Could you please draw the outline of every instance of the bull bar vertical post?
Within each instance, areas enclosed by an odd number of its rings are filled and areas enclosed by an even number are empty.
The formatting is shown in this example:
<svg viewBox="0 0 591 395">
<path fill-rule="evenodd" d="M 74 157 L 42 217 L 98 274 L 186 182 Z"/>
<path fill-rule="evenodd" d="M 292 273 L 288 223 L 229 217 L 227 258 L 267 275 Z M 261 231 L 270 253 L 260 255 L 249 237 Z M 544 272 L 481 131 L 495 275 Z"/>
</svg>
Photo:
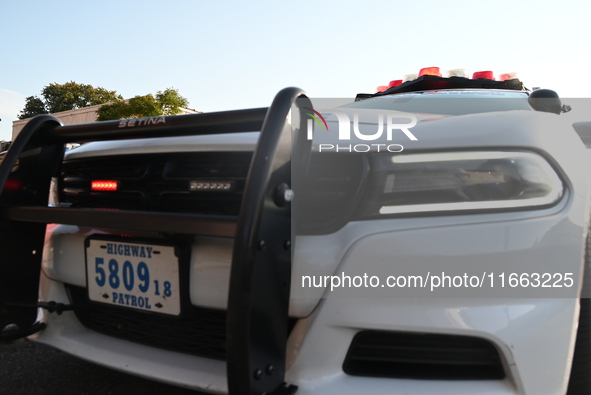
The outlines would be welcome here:
<svg viewBox="0 0 591 395">
<path fill-rule="evenodd" d="M 230 285 L 227 334 L 228 344 L 228 382 L 230 394 L 294 394 L 298 387 L 284 383 L 288 321 L 289 297 L 291 281 L 292 227 L 291 206 L 284 195 L 291 187 L 291 166 L 299 166 L 298 160 L 307 157 L 307 152 L 292 153 L 292 147 L 307 147 L 302 127 L 292 129 L 289 117 L 292 106 L 300 106 L 309 102 L 302 91 L 296 88 L 286 88 L 277 95 L 265 119 L 259 142 L 251 166 L 242 206 L 234 248 Z"/>
</svg>

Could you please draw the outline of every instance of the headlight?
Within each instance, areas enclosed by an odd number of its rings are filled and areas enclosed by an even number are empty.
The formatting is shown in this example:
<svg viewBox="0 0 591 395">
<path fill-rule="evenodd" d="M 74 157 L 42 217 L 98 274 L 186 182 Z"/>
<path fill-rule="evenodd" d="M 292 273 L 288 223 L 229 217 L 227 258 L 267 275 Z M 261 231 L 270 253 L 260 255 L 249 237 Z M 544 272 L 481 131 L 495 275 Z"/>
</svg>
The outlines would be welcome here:
<svg viewBox="0 0 591 395">
<path fill-rule="evenodd" d="M 457 152 L 414 154 L 376 155 L 372 157 L 373 167 L 372 178 L 370 182 L 368 199 L 363 206 L 363 215 L 380 215 L 410 213 L 497 209 L 508 209 L 538 207 L 551 205 L 559 201 L 564 191 L 563 184 L 554 170 L 542 156 L 531 152 Z"/>
</svg>

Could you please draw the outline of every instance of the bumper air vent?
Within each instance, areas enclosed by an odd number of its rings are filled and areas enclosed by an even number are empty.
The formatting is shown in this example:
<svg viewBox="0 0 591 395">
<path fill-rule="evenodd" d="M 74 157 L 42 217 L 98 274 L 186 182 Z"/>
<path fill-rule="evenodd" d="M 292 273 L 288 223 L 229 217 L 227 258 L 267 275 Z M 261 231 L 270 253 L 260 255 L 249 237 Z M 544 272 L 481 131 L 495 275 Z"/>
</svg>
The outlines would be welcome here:
<svg viewBox="0 0 591 395">
<path fill-rule="evenodd" d="M 67 289 L 70 299 L 75 306 L 74 313 L 82 325 L 101 334 L 163 349 L 219 360 L 226 360 L 226 311 L 191 306 L 185 309 L 180 317 L 154 314 L 91 302 L 88 298 L 86 289 L 67 284 Z M 289 318 L 288 325 L 288 333 L 292 331 L 297 322 L 296 318 Z"/>
<path fill-rule="evenodd" d="M 354 338 L 343 366 L 345 373 L 356 376 L 436 380 L 440 379 L 451 380 L 495 380 L 504 378 L 505 374 L 498 351 L 493 344 L 484 339 L 464 336 L 370 331 L 359 332 Z"/>
<path fill-rule="evenodd" d="M 187 311 L 180 317 L 175 317 L 153 314 L 105 305 L 90 303 L 86 293 L 86 289 L 72 286 L 67 286 L 70 298 L 75 306 L 74 312 L 79 321 L 86 327 L 102 334 L 164 349 L 186 353 L 219 360 L 225 359 L 226 347 L 226 312 L 217 310 L 193 307 Z"/>
</svg>

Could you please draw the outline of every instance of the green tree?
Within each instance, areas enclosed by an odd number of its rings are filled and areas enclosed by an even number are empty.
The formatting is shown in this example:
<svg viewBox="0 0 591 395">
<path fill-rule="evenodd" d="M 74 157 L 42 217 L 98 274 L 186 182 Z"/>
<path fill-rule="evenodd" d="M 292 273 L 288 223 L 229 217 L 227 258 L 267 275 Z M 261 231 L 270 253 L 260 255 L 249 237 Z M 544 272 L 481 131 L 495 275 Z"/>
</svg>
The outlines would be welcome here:
<svg viewBox="0 0 591 395">
<path fill-rule="evenodd" d="M 96 88 L 91 85 L 81 84 L 71 81 L 63 84 L 52 83 L 44 87 L 41 93 L 42 98 L 35 96 L 31 96 L 26 98 L 25 106 L 19 115 L 19 119 L 25 119 L 40 114 L 54 113 L 122 100 L 122 97 L 115 91 L 110 91 L 101 87 Z"/>
<path fill-rule="evenodd" d="M 126 118 L 143 117 L 165 115 L 173 115 L 181 113 L 181 108 L 189 105 L 188 100 L 180 95 L 176 89 L 170 88 L 163 91 L 158 91 L 155 96 L 151 94 L 140 96 L 136 96 L 126 101 L 120 100 L 101 106 L 98 111 L 97 121 L 113 120 Z"/>
<path fill-rule="evenodd" d="M 48 112 L 43 101 L 39 97 L 35 96 L 28 96 L 26 100 L 25 106 L 17 118 L 22 119 L 30 118 L 36 115 L 43 114 L 47 114 Z"/>
<path fill-rule="evenodd" d="M 163 115 L 175 115 L 180 113 L 182 107 L 188 107 L 189 103 L 187 99 L 179 95 L 178 91 L 172 88 L 168 88 L 163 91 L 158 91 L 156 95 L 156 99 L 160 106 Z"/>
</svg>

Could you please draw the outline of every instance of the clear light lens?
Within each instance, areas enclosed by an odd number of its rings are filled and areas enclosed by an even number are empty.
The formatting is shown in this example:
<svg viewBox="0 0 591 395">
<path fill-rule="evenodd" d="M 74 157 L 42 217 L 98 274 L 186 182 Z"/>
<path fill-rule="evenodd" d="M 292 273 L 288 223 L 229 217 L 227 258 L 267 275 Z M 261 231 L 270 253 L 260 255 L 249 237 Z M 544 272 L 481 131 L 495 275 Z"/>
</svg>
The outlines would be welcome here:
<svg viewBox="0 0 591 395">
<path fill-rule="evenodd" d="M 200 180 L 193 180 L 195 181 L 190 181 L 189 186 L 189 191 L 228 191 L 232 189 L 233 181 L 222 181 Z"/>
<path fill-rule="evenodd" d="M 447 75 L 447 77 L 461 77 L 465 78 L 467 77 L 465 69 L 451 69 L 453 70 L 448 70 Z"/>
<path fill-rule="evenodd" d="M 403 78 L 403 83 L 405 82 L 412 81 L 418 78 L 418 74 L 406 74 Z"/>
<path fill-rule="evenodd" d="M 375 170 L 372 182 L 373 192 L 368 206 L 380 214 L 390 214 L 485 209 L 503 209 L 537 207 L 553 204 L 562 197 L 564 190 L 561 180 L 546 160 L 538 154 L 527 152 L 449 152 L 445 153 L 415 154 L 390 156 L 380 155 L 374 157 Z"/>
</svg>

